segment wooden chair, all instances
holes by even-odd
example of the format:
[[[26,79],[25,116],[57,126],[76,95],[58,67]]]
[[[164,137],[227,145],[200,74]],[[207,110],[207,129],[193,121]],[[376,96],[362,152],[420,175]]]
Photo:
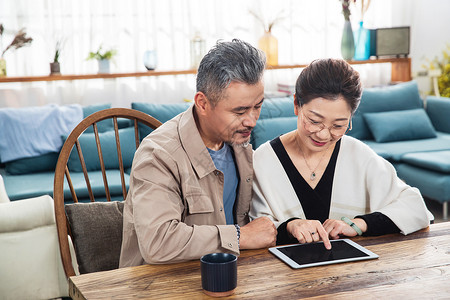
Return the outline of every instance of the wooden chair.
[[[127,119],[133,121],[135,147],[138,148],[140,140],[138,125],[143,124],[151,128],[155,129],[161,125],[159,121],[147,114],[136,110],[125,108],[112,108],[96,112],[82,120],[73,130],[67,138],[60,152],[55,171],[54,190],[55,214],[62,261],[66,277],[77,275],[72,265],[72,260],[69,248],[69,234],[74,244],[79,266],[81,266],[79,256],[86,245],[79,245],[77,239],[87,236],[88,240],[102,244],[102,239],[106,239],[103,243],[104,247],[110,243],[121,244],[122,216],[123,202],[111,201],[111,197],[108,182],[107,172],[104,161],[112,158],[103,156],[101,139],[97,123],[112,118],[120,172],[121,190],[124,201],[127,193],[119,132],[118,117],[120,120]],[[78,138],[92,125],[103,180],[104,192],[107,201],[95,202],[95,193],[91,186],[86,161]],[[73,149],[76,149],[89,196],[90,203],[79,203],[76,190],[72,181],[68,165],[69,158]],[[114,268],[111,263],[107,264],[88,261],[86,270],[80,269],[80,273],[84,273]],[[94,253],[82,253],[89,258],[101,257],[108,257],[109,253],[96,253],[96,249],[87,250]],[[120,253],[120,245],[114,245],[114,254],[117,266]],[[67,197],[68,193],[66,187],[66,200],[64,193],[65,177],[71,197]],[[113,235],[108,236],[110,230],[115,230],[120,239]],[[103,236],[88,237],[93,231]],[[72,204],[65,204],[65,200],[75,202]],[[114,243],[109,239],[115,239]],[[87,243],[87,239],[81,242]]]

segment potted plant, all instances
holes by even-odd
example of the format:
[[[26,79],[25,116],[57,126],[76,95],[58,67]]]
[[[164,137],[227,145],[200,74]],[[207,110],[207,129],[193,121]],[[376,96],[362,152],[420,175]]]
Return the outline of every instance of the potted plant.
[[[23,28],[17,32],[14,38],[10,44],[2,51],[0,58],[0,76],[5,76],[7,75],[6,68],[6,62],[4,58],[4,54],[10,49],[18,49],[25,46],[30,44],[32,42],[32,38],[26,36],[26,33],[24,28]],[[3,24],[0,24],[0,42],[3,35],[4,29]]]
[[[57,41],[56,44],[55,48],[55,52],[53,60],[54,61],[50,63],[50,75],[59,75],[60,73],[60,64],[59,59],[61,52],[62,48],[61,41]]]
[[[110,61],[117,53],[116,49],[102,50],[102,46],[100,46],[98,50],[95,52],[90,52],[88,58],[87,57],[88,60],[95,59],[98,61],[98,73],[109,73],[110,71]]]
[[[433,95],[440,97],[446,97],[450,98],[450,44],[447,44],[445,49],[442,52],[442,58],[435,57],[433,60],[426,59],[427,64],[421,65],[427,70],[428,76],[432,77],[432,83],[433,89],[428,94]]]

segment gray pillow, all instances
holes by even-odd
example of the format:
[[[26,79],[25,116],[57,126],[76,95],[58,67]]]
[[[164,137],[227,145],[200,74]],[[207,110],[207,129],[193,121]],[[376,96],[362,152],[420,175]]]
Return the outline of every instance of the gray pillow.
[[[114,202],[102,202],[82,203],[66,204],[65,208],[69,224],[71,229],[73,241],[78,262],[80,274],[109,270],[118,268],[122,241],[123,211],[124,202],[112,201]]]

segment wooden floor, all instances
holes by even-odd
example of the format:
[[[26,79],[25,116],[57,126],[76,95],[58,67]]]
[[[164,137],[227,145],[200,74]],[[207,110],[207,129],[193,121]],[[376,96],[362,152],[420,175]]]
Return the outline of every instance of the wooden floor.
[[[450,221],[450,219],[444,220],[443,219],[443,215],[442,204],[436,201],[429,199],[425,198],[425,202],[428,208],[435,218],[435,223],[438,223],[446,221]]]

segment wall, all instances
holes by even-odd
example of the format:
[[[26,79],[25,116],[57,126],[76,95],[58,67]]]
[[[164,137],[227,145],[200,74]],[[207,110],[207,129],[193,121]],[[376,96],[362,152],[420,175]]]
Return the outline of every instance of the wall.
[[[412,68],[413,76],[423,69],[422,65],[427,63],[426,59],[433,60],[436,56],[442,59],[442,51],[450,41],[450,1],[442,0],[396,0],[392,2],[392,26],[411,26],[411,40],[410,55],[412,59]],[[426,94],[431,88],[429,77],[416,77],[422,94]]]
[[[193,0],[141,1],[133,0],[125,5],[122,0],[113,0],[107,10],[98,10],[98,5],[87,1],[48,1],[48,6],[33,0],[5,0],[0,2],[0,22],[12,21],[8,28],[26,26],[36,39],[32,46],[7,55],[10,75],[42,75],[48,73],[48,61],[42,58],[48,51],[52,37],[48,33],[47,26],[57,29],[61,22],[61,27],[83,33],[88,37],[82,39],[76,33],[68,46],[63,56],[62,72],[66,74],[96,73],[96,63],[85,61],[86,54],[100,42],[100,37],[115,41],[120,45],[130,45],[125,49],[119,49],[120,55],[112,69],[116,72],[144,71],[141,52],[149,47],[148,40],[155,39],[157,47],[167,47],[159,51],[159,60],[162,69],[181,69],[189,67],[189,34],[200,27],[205,35],[208,49],[219,38],[229,39],[233,37],[239,37],[256,45],[258,38],[262,33],[262,26],[248,13],[249,9],[271,11],[273,15],[283,10],[284,19],[274,27],[273,32],[279,40],[279,64],[303,64],[320,57],[340,57],[340,40],[343,23],[339,0],[329,0],[249,1],[229,0],[232,2]],[[111,102],[115,106],[128,106],[131,101],[176,102],[192,98],[195,92],[195,76],[191,75],[151,77],[99,80],[83,80],[63,82],[39,82],[15,84],[0,83],[0,107],[43,105],[47,103],[72,103],[89,104],[95,102]],[[438,55],[448,41],[450,1],[438,0],[373,0],[364,18],[367,28],[411,25],[411,52],[413,72],[418,72],[425,59]],[[354,66],[360,72],[364,86],[382,85],[390,81],[390,64],[365,66]],[[276,90],[277,83],[293,84],[300,71],[300,69],[270,71],[266,73],[266,87],[267,91]],[[429,78],[417,78],[423,94],[429,90]],[[357,27],[360,16],[357,9],[352,9],[353,29]],[[65,12],[69,7],[71,12],[84,7],[79,13],[67,18]],[[112,10],[113,5],[121,7],[120,13]],[[50,16],[42,11],[46,9],[54,14]],[[206,18],[199,18],[202,10]],[[113,26],[120,26],[114,30]]]

